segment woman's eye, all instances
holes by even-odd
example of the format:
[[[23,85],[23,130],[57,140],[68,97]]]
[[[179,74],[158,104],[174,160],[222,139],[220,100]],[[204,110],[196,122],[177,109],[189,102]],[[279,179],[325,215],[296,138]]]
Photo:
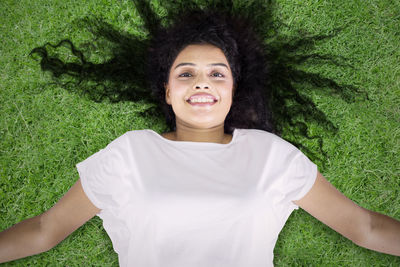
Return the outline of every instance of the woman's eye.
[[[180,73],[179,77],[191,77],[192,75],[190,73],[186,72],[181,74]]]
[[[224,77],[224,75],[218,72],[216,72],[212,74],[213,77],[217,77],[220,78]]]
[[[179,77],[181,77],[186,78],[194,76],[192,74],[188,72],[185,72],[179,75]],[[225,77],[224,76],[224,75],[218,72],[215,72],[211,74],[212,77],[221,78]]]

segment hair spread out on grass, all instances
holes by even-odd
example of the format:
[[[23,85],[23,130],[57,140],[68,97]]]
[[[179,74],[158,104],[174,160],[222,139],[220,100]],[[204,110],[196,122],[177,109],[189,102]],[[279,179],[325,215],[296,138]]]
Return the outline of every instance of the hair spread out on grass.
[[[245,1],[214,1],[203,4],[199,1],[161,1],[160,5],[167,11],[167,15],[159,16],[152,8],[148,1],[133,1],[148,33],[146,38],[124,32],[101,20],[92,18],[85,20],[85,24],[95,37],[95,48],[110,52],[109,58],[100,63],[94,63],[87,60],[83,54],[90,52],[90,45],[78,49],[70,40],[63,40],[54,45],[48,43],[43,46],[33,49],[31,54],[39,55],[42,70],[51,72],[58,82],[70,90],[81,91],[97,102],[106,99],[113,101],[141,101],[152,103],[146,115],[157,116],[165,116],[169,130],[175,130],[175,118],[172,108],[165,101],[165,90],[164,85],[167,81],[170,68],[179,52],[189,44],[197,44],[208,43],[219,47],[225,54],[232,70],[235,90],[231,109],[225,121],[225,133],[231,133],[236,128],[246,128],[261,129],[278,134],[285,133],[289,140],[312,158],[316,159],[315,152],[298,142],[298,137],[315,138],[319,141],[319,148],[322,153],[322,138],[310,135],[307,127],[308,123],[315,123],[326,130],[335,132],[337,129],[311,99],[298,88],[305,86],[314,89],[326,90],[346,100],[352,100],[358,89],[349,85],[340,85],[334,81],[321,75],[300,70],[299,66],[310,61],[341,66],[343,59],[337,56],[322,55],[311,52],[316,44],[335,35],[307,35],[299,33],[295,36],[289,36],[279,33],[279,29],[285,26],[276,22],[272,19],[273,4],[266,0]],[[62,60],[56,52],[59,47],[67,47],[72,55],[73,61]]]

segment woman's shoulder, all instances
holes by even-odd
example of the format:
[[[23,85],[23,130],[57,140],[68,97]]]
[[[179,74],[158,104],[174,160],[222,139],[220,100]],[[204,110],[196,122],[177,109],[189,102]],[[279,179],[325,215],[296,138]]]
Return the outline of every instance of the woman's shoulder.
[[[145,130],[132,130],[128,131],[116,138],[111,141],[107,146],[107,148],[110,148],[120,146],[126,146],[131,143],[143,141],[144,139],[149,137],[151,135],[147,129],[143,129]]]
[[[247,136],[252,139],[256,139],[257,141],[261,141],[280,142],[284,142],[288,143],[284,139],[277,135],[277,134],[263,130],[257,129],[236,129],[239,133],[239,134],[243,136]]]
[[[117,140],[122,139],[122,140],[126,139],[130,139],[143,137],[151,135],[150,134],[150,132],[154,132],[153,130],[149,129],[140,129],[138,130],[131,130],[126,132],[114,140],[114,141]]]
[[[250,142],[257,146],[268,146],[271,150],[271,148],[283,150],[297,150],[297,148],[292,144],[276,134],[264,130],[256,129],[237,129],[240,135],[242,136],[246,136],[249,141]]]

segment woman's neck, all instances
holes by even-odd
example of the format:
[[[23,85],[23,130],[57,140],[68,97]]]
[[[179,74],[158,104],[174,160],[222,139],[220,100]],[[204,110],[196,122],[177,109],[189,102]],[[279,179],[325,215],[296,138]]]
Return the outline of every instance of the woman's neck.
[[[232,139],[232,134],[224,134],[224,126],[223,124],[213,128],[202,129],[187,127],[188,126],[177,125],[175,132],[170,132],[162,134],[162,136],[170,140],[175,141],[181,141],[202,142],[206,142],[224,144],[230,143]]]

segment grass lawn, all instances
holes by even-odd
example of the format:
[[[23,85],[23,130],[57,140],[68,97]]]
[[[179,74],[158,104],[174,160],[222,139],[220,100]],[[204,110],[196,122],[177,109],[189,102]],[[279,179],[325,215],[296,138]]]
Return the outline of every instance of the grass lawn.
[[[0,230],[5,229],[22,220],[39,214],[52,207],[79,177],[74,165],[107,145],[112,140],[129,130],[151,128],[159,132],[166,127],[162,118],[156,120],[140,116],[143,104],[130,102],[110,103],[96,103],[52,84],[48,74],[43,74],[37,62],[27,55],[32,49],[49,41],[55,42],[68,37],[77,44],[90,40],[90,35],[75,22],[88,15],[96,15],[124,30],[136,32],[142,24],[130,0],[79,1],[75,0],[54,1],[1,0],[0,5]],[[350,104],[333,95],[312,93],[315,102],[340,129],[336,135],[324,134],[324,149],[328,155],[325,166],[321,171],[338,189],[361,206],[400,219],[400,49],[400,2],[387,0],[324,1],[320,0],[279,0],[274,15],[288,25],[287,33],[303,28],[312,33],[329,33],[336,27],[347,26],[339,35],[317,47],[318,52],[345,56],[357,68],[353,69],[324,66],[306,66],[310,71],[321,73],[338,81],[354,85],[368,92],[370,100],[360,100]],[[294,212],[281,233],[275,249],[275,266],[400,266],[400,258],[371,251],[358,247],[299,209]],[[117,256],[99,218],[95,217],[53,249],[45,253],[8,263],[3,266],[118,266]]]

